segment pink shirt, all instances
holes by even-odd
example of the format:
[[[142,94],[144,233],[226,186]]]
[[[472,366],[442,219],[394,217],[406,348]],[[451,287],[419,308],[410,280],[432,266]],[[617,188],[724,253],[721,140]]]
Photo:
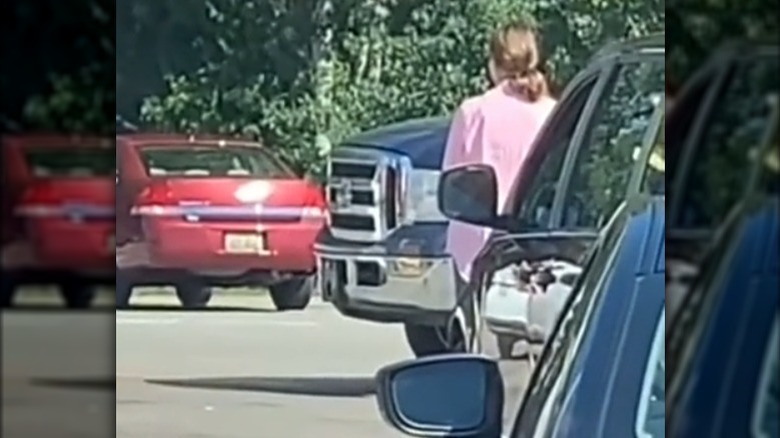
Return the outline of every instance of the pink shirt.
[[[484,164],[492,166],[496,173],[498,184],[498,211],[503,211],[512,185],[533,144],[535,138],[557,102],[549,97],[532,103],[512,92],[506,84],[500,84],[481,95],[465,100],[456,112],[450,129],[443,162],[443,170],[470,164]],[[489,237],[489,229],[451,220],[449,226],[447,240],[447,252],[452,255],[462,276],[468,280],[473,261]]]

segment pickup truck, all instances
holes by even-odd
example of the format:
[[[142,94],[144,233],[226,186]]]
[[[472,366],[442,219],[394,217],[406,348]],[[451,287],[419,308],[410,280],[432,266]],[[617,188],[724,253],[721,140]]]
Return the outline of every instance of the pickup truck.
[[[443,327],[456,306],[456,278],[452,258],[445,253],[447,220],[438,209],[436,197],[444,150],[450,122],[449,117],[419,119],[390,125],[365,132],[350,138],[332,152],[327,167],[326,197],[329,210],[329,221],[314,245],[323,300],[332,303],[344,316],[387,323],[404,323],[413,349],[422,331],[426,335],[426,327]]]

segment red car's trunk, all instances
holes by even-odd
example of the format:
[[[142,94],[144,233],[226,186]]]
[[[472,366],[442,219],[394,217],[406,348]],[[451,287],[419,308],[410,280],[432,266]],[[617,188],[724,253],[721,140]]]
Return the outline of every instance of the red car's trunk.
[[[140,194],[131,214],[140,220],[143,240],[148,246],[153,264],[165,266],[184,266],[190,269],[261,269],[308,272],[313,265],[312,244],[325,222],[326,207],[319,188],[301,180],[284,179],[210,178],[181,178],[158,179]]]
[[[302,180],[257,180],[241,178],[172,178],[155,182],[139,196],[134,212],[142,216],[177,218],[181,220],[212,221],[251,221],[256,224],[277,222],[298,221],[311,217],[321,217],[324,213],[324,202],[317,188]]]
[[[49,266],[78,269],[105,268],[110,262],[114,252],[114,231],[115,225],[114,186],[108,177],[62,178],[35,180],[29,185],[15,209],[15,214],[22,222],[27,240],[32,243],[33,249],[40,262]]]

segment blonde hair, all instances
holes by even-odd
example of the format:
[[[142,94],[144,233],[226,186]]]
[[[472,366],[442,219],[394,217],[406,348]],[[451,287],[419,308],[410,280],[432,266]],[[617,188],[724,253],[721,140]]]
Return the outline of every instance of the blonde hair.
[[[500,79],[508,81],[513,89],[532,102],[537,101],[550,93],[548,82],[540,68],[540,55],[537,32],[534,27],[524,22],[517,21],[508,24],[500,28],[495,32],[490,40],[489,49],[490,57],[502,76]]]

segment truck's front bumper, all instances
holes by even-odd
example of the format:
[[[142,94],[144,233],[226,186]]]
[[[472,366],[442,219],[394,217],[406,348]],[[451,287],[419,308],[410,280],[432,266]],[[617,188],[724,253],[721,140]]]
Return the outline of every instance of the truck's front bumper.
[[[317,244],[314,249],[317,261],[318,283],[324,301],[330,302],[345,316],[379,322],[397,322],[427,325],[444,325],[456,307],[457,297],[454,264],[450,256],[412,256],[383,254],[371,247],[356,248]]]

